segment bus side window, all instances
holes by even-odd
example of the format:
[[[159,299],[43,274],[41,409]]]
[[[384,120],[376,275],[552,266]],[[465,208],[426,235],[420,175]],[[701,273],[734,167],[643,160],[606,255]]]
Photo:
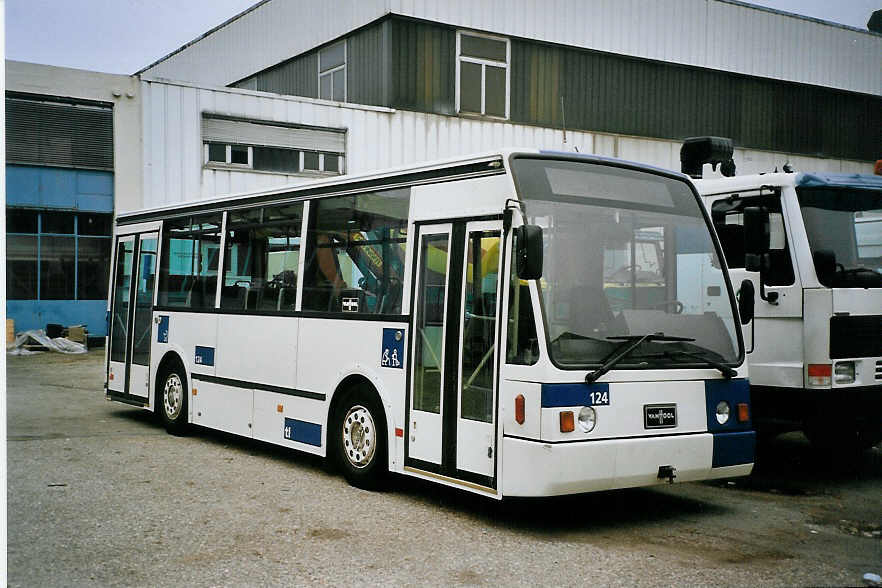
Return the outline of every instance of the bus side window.
[[[407,223],[410,199],[410,188],[314,200],[311,205],[303,291],[302,310],[341,313],[400,314],[407,238]]]
[[[731,268],[741,268],[745,266],[743,218],[743,208],[749,206],[761,206],[769,212],[771,235],[770,233],[769,269],[762,275],[765,283],[771,286],[783,286],[792,285],[795,279],[784,222],[780,198],[776,193],[767,195],[741,198],[735,199],[734,204],[727,199],[718,200],[713,203],[711,211],[714,225],[723,249],[727,264]]]
[[[221,308],[239,310],[257,310],[263,312],[290,312],[295,310],[303,203],[298,203],[228,212],[224,276],[221,294]]]
[[[538,361],[539,347],[529,285],[528,281],[518,278],[516,268],[516,257],[512,255],[512,262],[510,270],[511,281],[509,294],[507,344],[506,362],[510,364],[525,365],[533,365]],[[516,251],[516,244],[513,237],[512,251]]]
[[[159,305],[164,306],[195,309],[214,308],[217,281],[220,240],[221,214],[206,215],[164,220],[162,235],[162,259],[160,264]]]

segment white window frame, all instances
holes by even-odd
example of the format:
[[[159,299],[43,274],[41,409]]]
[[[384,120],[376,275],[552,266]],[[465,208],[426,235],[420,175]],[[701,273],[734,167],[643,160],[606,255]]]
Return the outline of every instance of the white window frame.
[[[348,64],[348,42],[344,38],[341,42],[332,44],[322,48],[317,52],[316,56],[318,79],[317,96],[321,99],[335,101],[333,98],[334,93],[333,74],[338,71],[343,70],[343,102],[346,102],[348,98],[348,85],[346,72],[346,68]],[[324,51],[341,43],[343,44],[343,64],[324,71],[321,70],[321,59],[320,54]],[[324,76],[331,76],[331,98],[322,98],[321,93],[321,81]]]
[[[510,94],[511,84],[510,79],[511,71],[510,67],[511,59],[511,43],[509,38],[491,35],[465,30],[458,30],[456,34],[455,103],[457,113],[464,115],[484,116],[496,119],[503,119],[508,120],[510,116]],[[469,111],[465,112],[461,110],[461,62],[466,62],[481,65],[481,113],[476,113]],[[505,117],[486,114],[486,68],[488,66],[505,68]],[[494,60],[461,55],[461,39],[463,35],[488,39],[506,43],[506,61],[502,62]]]
[[[345,153],[319,152],[308,150],[300,150],[300,174],[327,175],[335,176],[340,175],[345,175]],[[336,155],[338,156],[339,166],[338,164],[339,171],[325,171],[325,157],[327,154]],[[318,153],[318,165],[319,169],[309,169],[304,166],[306,152],[314,153]]]
[[[216,167],[239,169],[253,169],[253,147],[250,145],[246,145],[238,143],[236,145],[247,148],[247,163],[243,164],[231,162],[231,158],[232,144],[225,144],[225,162],[209,160],[209,143],[221,144],[219,141],[209,141],[205,140],[203,143],[203,162],[205,166]]]

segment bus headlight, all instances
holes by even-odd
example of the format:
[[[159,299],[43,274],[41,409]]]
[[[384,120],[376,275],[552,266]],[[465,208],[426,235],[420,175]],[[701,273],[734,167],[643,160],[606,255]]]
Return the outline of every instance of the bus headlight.
[[[596,411],[590,406],[581,407],[578,417],[579,428],[586,433],[591,432],[594,428],[596,424]]]
[[[716,418],[719,424],[722,425],[728,422],[730,414],[730,408],[729,404],[725,401],[720,401],[716,407]]]
[[[855,363],[852,361],[846,361],[844,362],[838,362],[834,364],[834,382],[838,384],[850,384],[855,382]]]

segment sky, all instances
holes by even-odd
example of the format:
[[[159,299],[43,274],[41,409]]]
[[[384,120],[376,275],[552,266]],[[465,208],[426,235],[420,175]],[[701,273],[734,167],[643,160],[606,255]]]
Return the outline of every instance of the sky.
[[[258,0],[6,0],[6,55],[8,59],[112,73],[132,74],[154,62],[254,4]],[[755,4],[864,29],[873,10],[882,9],[882,0],[751,0]]]

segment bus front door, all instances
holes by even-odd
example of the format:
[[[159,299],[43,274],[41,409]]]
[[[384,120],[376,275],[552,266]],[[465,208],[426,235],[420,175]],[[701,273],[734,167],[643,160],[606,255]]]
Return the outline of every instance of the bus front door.
[[[497,221],[461,222],[421,226],[420,231],[412,343],[411,382],[406,435],[406,467],[495,488],[496,470],[497,308],[501,245],[501,223]]]
[[[108,392],[123,400],[145,405],[149,403],[149,365],[152,328],[152,315],[157,259],[158,234],[154,232],[119,237],[117,241],[114,278],[113,282],[109,352]]]

